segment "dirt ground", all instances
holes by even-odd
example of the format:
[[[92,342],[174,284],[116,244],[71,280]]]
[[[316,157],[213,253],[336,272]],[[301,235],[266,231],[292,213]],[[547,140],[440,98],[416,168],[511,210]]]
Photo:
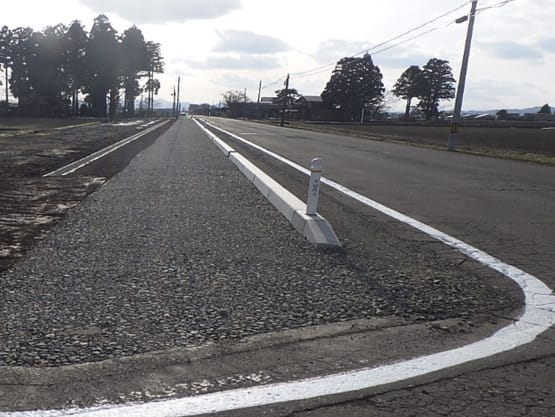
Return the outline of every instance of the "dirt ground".
[[[35,241],[44,237],[50,227],[99,186],[107,180],[106,176],[79,175],[67,177],[42,177],[47,173],[129,136],[147,127],[145,121],[105,123],[97,120],[45,119],[17,119],[0,119],[0,271],[7,269],[32,246]]]
[[[77,125],[96,123],[100,123],[101,119],[91,118],[64,118],[60,119],[50,118],[37,118],[15,117],[0,117],[0,136],[6,133],[22,133],[22,131],[35,131],[56,128],[60,128],[71,127]]]

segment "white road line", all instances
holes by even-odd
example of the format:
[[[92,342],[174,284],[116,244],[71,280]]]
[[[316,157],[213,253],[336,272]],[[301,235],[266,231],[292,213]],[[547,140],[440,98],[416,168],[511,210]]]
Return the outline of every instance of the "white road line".
[[[48,173],[43,175],[43,177],[58,176],[63,176],[71,174],[89,164],[104,157],[118,149],[134,141],[169,122],[165,121],[161,122],[132,136],[124,139],[114,144],[108,146],[87,156]]]
[[[488,338],[454,349],[387,365],[295,381],[244,388],[157,402],[81,409],[20,412],[0,412],[0,417],[60,417],[64,416],[117,417],[141,417],[147,415],[151,417],[179,417],[227,411],[344,393],[406,380],[508,351],[531,342],[540,334],[555,324],[555,298],[550,288],[537,278],[457,239],[359,194],[330,180],[326,180],[326,184],[389,216],[410,225],[504,275],[519,285],[525,296],[524,312],[515,322],[501,329]],[[281,160],[291,166],[297,166],[302,173],[307,170],[292,162],[257,145],[251,145]],[[244,139],[231,135],[246,143]],[[231,133],[217,127],[224,133]]]

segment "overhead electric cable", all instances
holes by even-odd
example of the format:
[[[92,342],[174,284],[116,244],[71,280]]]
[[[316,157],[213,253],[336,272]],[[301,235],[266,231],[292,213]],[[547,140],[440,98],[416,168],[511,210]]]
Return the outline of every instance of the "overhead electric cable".
[[[385,45],[401,38],[411,33],[421,29],[449,15],[454,13],[463,8],[467,6],[472,1],[466,1],[465,3],[451,10],[426,22],[404,32],[396,36],[378,44],[370,48],[364,50],[352,56],[353,57],[367,53],[373,50],[381,47]]]
[[[512,2],[517,1],[515,0],[503,0],[496,3],[492,4],[491,4],[488,6],[482,7],[478,9],[477,8],[477,13],[480,13],[487,10],[497,8],[501,8]]]
[[[457,7],[427,21],[387,40],[349,56],[349,58],[354,58],[361,55],[372,52],[372,56],[402,45],[413,40],[438,30],[444,27],[452,26],[457,21],[451,21],[443,26],[437,26],[396,43],[390,44],[395,41],[403,38],[410,34],[418,31],[456,12],[473,2],[470,0],[465,2]],[[334,62],[307,70],[291,73],[291,77],[300,78],[311,76],[327,71],[336,66],[336,62]],[[503,0],[478,9],[476,13],[481,13],[487,10],[495,8],[500,8],[517,0]],[[262,87],[263,89],[284,81],[284,77],[280,77],[279,79]]]
[[[386,45],[407,35],[414,32],[419,30],[447,16],[454,13],[463,8],[472,1],[466,1],[466,2],[453,9],[450,10],[440,15],[425,22],[406,31],[389,39],[371,47],[363,50],[350,56],[352,58],[359,56]],[[315,71],[335,65],[335,63],[331,63],[326,65],[315,68],[311,70],[304,71],[290,74],[296,77]]]

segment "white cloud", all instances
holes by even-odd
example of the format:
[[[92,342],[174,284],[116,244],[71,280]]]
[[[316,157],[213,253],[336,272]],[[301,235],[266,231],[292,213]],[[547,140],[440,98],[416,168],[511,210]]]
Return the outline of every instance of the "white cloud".
[[[288,45],[280,39],[264,35],[260,35],[252,32],[240,30],[226,30],[217,34],[221,37],[218,43],[214,48],[213,51],[218,52],[234,52],[252,54],[268,54],[286,51],[290,49]]]
[[[544,55],[540,50],[533,45],[526,44],[508,40],[504,41],[487,43],[481,43],[481,46],[489,52],[499,58],[509,60],[538,60],[543,59]]]
[[[337,62],[343,57],[350,56],[365,50],[372,46],[367,43],[355,41],[339,39],[328,39],[319,43],[316,50],[312,55],[316,61],[322,64],[329,64]]]
[[[197,69],[234,69],[239,70],[243,69],[247,70],[266,69],[279,68],[280,64],[277,58],[273,56],[251,55],[232,56],[228,55],[212,55],[203,61],[189,61],[188,63],[190,67]]]
[[[184,22],[190,20],[218,18],[242,7],[240,0],[159,0],[154,2],[143,0],[79,0],[85,5],[99,13],[111,12],[115,13],[120,17],[134,23],[140,23],[157,24],[171,22]]]
[[[227,87],[229,91],[230,90],[242,90],[247,86],[251,85],[253,81],[251,78],[243,77],[233,73],[226,73],[221,76],[214,79],[213,78],[213,82],[221,86]]]
[[[133,23],[138,25],[147,40],[161,43],[167,72],[157,75],[163,85],[159,96],[171,101],[171,89],[180,74],[184,100],[195,102],[218,100],[222,92],[235,87],[255,91],[261,78],[264,86],[291,73],[293,86],[305,94],[320,94],[337,60],[369,48],[465,3],[461,0],[390,0],[386,2],[373,2],[357,0],[284,0],[280,3],[257,0],[189,0],[148,2],[144,0],[59,0],[52,2],[41,0],[28,0],[12,3],[2,10],[2,23],[10,27],[29,26],[39,30],[47,26],[79,19],[89,30],[95,16],[105,12],[119,34]],[[555,86],[552,81],[555,41],[553,27],[555,12],[552,0],[518,0],[500,8],[488,9],[477,16],[463,108],[520,107],[553,101]],[[386,87],[390,88],[405,68],[412,64],[423,65],[431,57],[449,60],[457,79],[460,66],[466,32],[466,24],[445,26],[442,21],[437,30],[379,54],[373,54],[374,61],[381,69]],[[320,71],[313,71],[301,77],[292,75],[321,67],[325,64],[333,64]],[[469,11],[469,4],[446,19],[453,19]],[[248,42],[249,34],[260,37],[258,44]],[[278,83],[263,91],[263,95],[270,95]],[[282,48],[271,40],[284,42],[288,48]],[[489,0],[479,7],[498,1]],[[228,74],[234,74],[242,79],[232,78]],[[498,81],[498,89],[490,80]]]

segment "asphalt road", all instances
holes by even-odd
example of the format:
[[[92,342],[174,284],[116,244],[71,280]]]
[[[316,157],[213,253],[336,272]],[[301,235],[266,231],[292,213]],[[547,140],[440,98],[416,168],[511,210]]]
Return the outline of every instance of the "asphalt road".
[[[307,167],[313,157],[323,158],[325,176],[364,195],[454,236],[536,276],[554,289],[555,284],[554,262],[555,246],[555,168],[542,165],[432,150],[394,144],[223,119],[210,119],[212,123]],[[430,379],[424,378],[383,388],[325,400],[320,403],[297,403],[223,414],[233,416],[293,416],[297,417],[374,416],[488,416],[492,415],[537,416],[554,415],[555,331],[550,329],[534,342],[511,352],[447,371]],[[221,137],[302,198],[306,179],[290,168],[218,132]],[[320,212],[335,226],[333,211],[327,212],[326,201],[342,199],[324,187]]]
[[[403,145],[277,127],[226,119],[210,119],[217,125],[279,154],[308,168],[312,158],[319,157],[324,161],[323,175],[364,195],[465,241],[505,261],[539,277],[551,286],[555,287],[555,275],[552,263],[555,250],[555,168],[536,164],[411,147]],[[246,152],[247,148],[234,141],[233,145]],[[267,166],[273,173],[279,175],[272,166]],[[254,153],[249,152],[253,156],[263,160]]]
[[[138,152],[138,156],[68,216],[16,266],[0,276],[3,288],[0,299],[0,411],[52,408],[178,397],[326,374],[400,360],[457,347],[479,339],[508,324],[504,317],[513,315],[519,308],[519,293],[505,279],[414,231],[324,189],[322,206],[346,247],[340,252],[319,251],[310,246],[217,149],[192,121],[181,119],[147,149],[123,148],[117,154],[76,174],[98,176],[117,171]],[[367,392],[241,412],[235,415],[288,415],[330,405],[328,415],[348,415],[334,404],[343,401],[350,406],[353,399],[377,394]],[[307,180],[266,159],[264,167],[291,190],[303,195]],[[550,358],[535,363],[543,374]],[[361,413],[378,411],[364,402]],[[252,153],[251,158],[259,164],[262,158]],[[391,394],[391,386],[378,392]],[[424,381],[437,381],[437,375]]]

